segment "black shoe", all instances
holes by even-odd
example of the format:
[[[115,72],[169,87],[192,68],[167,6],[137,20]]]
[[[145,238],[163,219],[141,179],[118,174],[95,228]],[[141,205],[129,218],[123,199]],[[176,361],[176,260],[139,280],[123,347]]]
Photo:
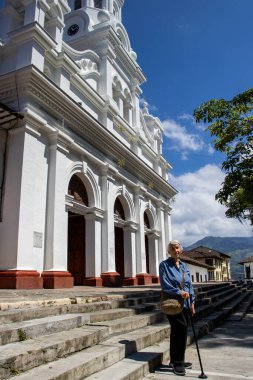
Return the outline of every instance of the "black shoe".
[[[192,363],[188,362],[184,362],[184,368],[187,369],[191,369],[192,367]]]
[[[191,369],[192,367],[192,363],[188,362],[184,362],[184,368],[187,369]],[[168,366],[169,368],[173,368],[174,366],[174,365],[171,361]]]
[[[173,371],[176,375],[183,376],[186,374],[185,368],[183,364],[174,364],[173,369]]]

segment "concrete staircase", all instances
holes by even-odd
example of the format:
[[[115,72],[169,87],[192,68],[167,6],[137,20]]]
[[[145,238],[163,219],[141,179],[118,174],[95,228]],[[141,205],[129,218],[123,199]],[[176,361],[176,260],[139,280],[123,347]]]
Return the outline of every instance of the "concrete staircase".
[[[104,301],[90,302],[79,297],[71,299],[71,303],[64,305],[43,306],[0,311],[0,379],[5,379],[13,377],[18,380],[32,379],[49,380],[83,379],[92,380],[126,380],[141,379],[150,371],[169,359],[169,324],[159,308],[159,290],[137,292],[133,289],[132,294],[127,296],[115,296]],[[195,287],[197,297],[196,308],[195,325],[198,336],[202,336],[228,318],[242,318],[253,301],[253,295],[252,290],[239,283],[221,283]],[[188,344],[193,341],[192,333],[189,329]]]

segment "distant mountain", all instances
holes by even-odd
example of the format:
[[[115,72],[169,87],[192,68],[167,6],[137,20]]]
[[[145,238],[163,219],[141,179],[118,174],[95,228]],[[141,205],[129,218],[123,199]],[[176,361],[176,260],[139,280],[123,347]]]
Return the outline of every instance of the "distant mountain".
[[[239,277],[243,277],[243,266],[237,263],[249,256],[253,256],[253,237],[216,237],[208,236],[187,247],[184,247],[185,250],[189,250],[195,248],[199,246],[203,246],[211,248],[223,253],[225,253],[231,256],[231,273],[232,279],[238,279]]]

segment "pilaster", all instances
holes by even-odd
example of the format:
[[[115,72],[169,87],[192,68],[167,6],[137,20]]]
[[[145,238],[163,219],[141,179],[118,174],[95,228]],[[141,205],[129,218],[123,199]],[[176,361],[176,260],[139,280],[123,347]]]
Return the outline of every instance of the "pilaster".
[[[158,246],[158,242],[160,234],[156,231],[152,231],[148,236],[149,242],[149,250],[152,254],[149,256],[149,260],[150,274],[152,279],[152,283],[159,283],[159,263]]]
[[[102,208],[104,211],[104,218],[102,222],[102,272],[101,277],[103,280],[103,285],[108,287],[111,282],[112,286],[118,286],[118,280],[120,277],[116,271],[115,264],[115,247],[114,234],[115,236],[114,227],[114,211],[113,207],[112,202],[109,197],[113,193],[114,183],[114,179],[108,172],[108,166],[103,172],[101,178],[101,183],[102,191],[101,189],[102,199]]]
[[[144,210],[145,206],[144,199],[140,194],[140,189],[136,189],[135,192],[134,201],[136,212],[136,221],[139,226],[136,235],[136,253],[137,251],[136,260],[136,270],[137,274],[136,276],[138,281],[138,285],[147,285],[152,283],[151,275],[147,274],[146,261],[145,235],[144,220]]]
[[[158,223],[160,231],[160,235],[158,245],[159,258],[159,262],[160,262],[166,259],[166,249],[165,232],[165,228],[164,209],[162,203],[162,201],[158,201],[160,202],[157,202],[157,213]]]
[[[125,272],[125,277],[123,281],[123,285],[125,286],[129,286],[138,285],[138,282],[136,276],[136,232],[138,229],[136,223],[130,223],[124,227],[124,244],[125,266],[124,264]]]
[[[47,4],[45,0],[22,0],[22,2],[25,7],[25,12],[24,25],[30,24],[31,23],[35,21],[39,23],[43,28],[44,26],[45,20],[45,16],[46,12],[50,9],[49,5]]]
[[[102,280],[100,276],[101,272],[101,237],[102,225],[101,227],[103,217],[102,212],[97,210],[92,213],[85,215],[86,225],[86,262],[85,266],[86,270],[86,277],[84,280],[83,284],[89,286],[102,286]]]
[[[49,136],[48,179],[46,214],[46,222],[44,266],[44,270],[42,276],[45,288],[64,288],[73,287],[73,279],[67,269],[67,214],[65,210],[65,181],[62,175],[65,167],[64,162],[64,154],[60,151],[65,148],[60,143],[57,130]]]

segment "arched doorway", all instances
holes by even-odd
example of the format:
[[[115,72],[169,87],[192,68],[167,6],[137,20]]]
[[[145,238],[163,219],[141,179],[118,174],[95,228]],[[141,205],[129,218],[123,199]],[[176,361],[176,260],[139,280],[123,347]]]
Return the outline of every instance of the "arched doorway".
[[[116,271],[120,276],[118,285],[121,286],[123,282],[125,270],[124,265],[124,231],[123,229],[125,221],[125,215],[123,207],[119,197],[117,197],[114,206],[114,213],[115,225],[114,229],[115,235],[115,267]]]
[[[74,278],[74,285],[83,285],[83,281],[85,277],[85,248],[86,224],[84,216],[70,211],[68,213],[68,270]],[[74,197],[74,201],[84,206],[88,206],[88,195],[85,187],[81,179],[75,173],[72,177],[69,183],[68,194]]]

